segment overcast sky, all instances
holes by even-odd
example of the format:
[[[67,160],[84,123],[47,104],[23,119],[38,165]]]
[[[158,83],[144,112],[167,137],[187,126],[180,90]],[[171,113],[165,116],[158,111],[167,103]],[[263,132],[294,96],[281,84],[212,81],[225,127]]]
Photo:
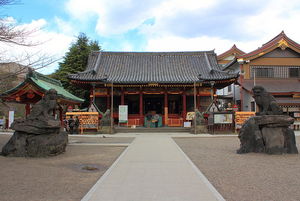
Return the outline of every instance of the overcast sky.
[[[19,26],[42,28],[31,40],[41,42],[40,46],[32,48],[17,48],[0,44],[1,49],[8,48],[7,57],[16,57],[20,54],[35,52],[41,54],[52,55],[58,58],[62,57],[80,32],[85,32],[90,39],[97,40],[104,50],[111,51],[195,51],[214,50],[218,55],[235,45],[242,50],[246,52],[252,51],[277,35],[283,30],[293,40],[300,43],[300,0],[180,0],[26,0],[22,0],[21,4],[8,6],[0,9],[2,17]],[[43,69],[42,73],[50,73],[59,67],[57,63],[47,68]]]

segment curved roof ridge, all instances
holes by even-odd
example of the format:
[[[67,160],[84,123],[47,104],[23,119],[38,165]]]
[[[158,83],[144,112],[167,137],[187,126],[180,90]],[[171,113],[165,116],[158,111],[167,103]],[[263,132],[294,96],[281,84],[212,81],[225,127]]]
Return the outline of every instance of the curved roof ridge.
[[[275,45],[282,40],[284,40],[300,50],[300,44],[299,44],[291,39],[286,35],[284,31],[283,31],[266,43],[264,44],[260,47],[255,50],[252,51],[243,55],[239,56],[239,58],[245,58],[253,56],[260,53],[261,52],[270,48]]]
[[[33,72],[28,73],[28,77],[31,78],[39,79],[50,83],[58,86],[62,86],[61,82],[58,80],[54,79],[42,74],[35,71],[31,71]]]
[[[229,55],[230,55],[231,52],[237,51],[239,54],[239,55],[246,54],[245,52],[238,48],[237,47],[235,43],[230,49],[224,52],[217,56],[218,60],[220,60],[220,59],[225,57]]]

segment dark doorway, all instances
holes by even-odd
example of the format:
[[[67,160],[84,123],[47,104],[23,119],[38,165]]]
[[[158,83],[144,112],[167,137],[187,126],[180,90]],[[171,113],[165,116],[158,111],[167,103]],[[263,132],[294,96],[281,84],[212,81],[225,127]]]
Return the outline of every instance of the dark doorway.
[[[164,95],[144,95],[144,113],[147,114],[147,113],[152,111],[156,111],[157,114],[163,114]]]

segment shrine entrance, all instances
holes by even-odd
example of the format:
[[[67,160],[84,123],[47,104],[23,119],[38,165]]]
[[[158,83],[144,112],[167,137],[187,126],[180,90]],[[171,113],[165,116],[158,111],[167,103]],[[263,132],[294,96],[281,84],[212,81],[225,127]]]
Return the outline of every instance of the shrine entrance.
[[[154,111],[158,114],[161,114],[162,116],[164,109],[164,95],[144,95],[144,114],[147,114],[149,112]]]

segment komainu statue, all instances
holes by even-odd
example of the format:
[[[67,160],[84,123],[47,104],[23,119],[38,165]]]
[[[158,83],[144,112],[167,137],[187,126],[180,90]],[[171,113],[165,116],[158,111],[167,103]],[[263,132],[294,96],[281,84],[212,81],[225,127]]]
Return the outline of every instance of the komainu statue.
[[[99,133],[104,134],[113,134],[114,132],[114,128],[111,124],[112,119],[111,118],[111,113],[110,109],[107,109],[105,113],[100,112],[102,117],[101,120],[101,128],[99,132]]]
[[[274,97],[270,94],[261,86],[254,86],[252,90],[253,92],[253,97],[258,107],[259,111],[256,115],[279,115],[283,114],[283,112],[281,108],[278,105]]]
[[[57,105],[57,91],[53,89],[51,89],[46,92],[44,97],[37,103],[34,105],[33,106],[31,112],[28,116],[27,119],[30,120],[45,120],[54,119],[53,115],[53,111],[56,109]]]
[[[57,91],[53,89],[49,89],[45,94],[43,98],[37,103],[33,106],[31,112],[26,119],[17,120],[12,123],[11,127],[15,132],[11,138],[3,148],[1,154],[5,156],[24,157],[43,157],[57,155],[65,152],[66,147],[68,142],[68,135],[64,132],[61,131],[61,124],[60,120],[54,118],[53,113],[57,106]]]
[[[294,120],[291,116],[283,115],[283,112],[279,105],[276,102],[275,98],[270,94],[261,86],[256,86],[252,88],[253,96],[258,107],[258,111],[255,116],[249,118],[244,124],[241,129],[239,133],[240,147],[237,151],[238,154],[253,152],[262,152],[270,154],[281,154],[285,153],[294,154],[298,154],[298,150],[296,146],[296,142],[295,135],[293,130],[289,128],[291,124],[293,124]]]

